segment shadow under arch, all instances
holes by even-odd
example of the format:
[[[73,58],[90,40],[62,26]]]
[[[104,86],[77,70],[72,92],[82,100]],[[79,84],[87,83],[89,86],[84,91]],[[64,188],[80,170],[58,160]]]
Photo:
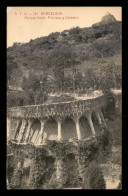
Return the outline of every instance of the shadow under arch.
[[[82,116],[79,120],[80,127],[81,133],[81,135],[82,139],[92,136],[92,134],[87,118],[84,116]]]
[[[44,134],[43,135],[45,141],[45,139],[50,140],[57,140],[58,138],[58,131],[57,122],[52,118],[51,118],[45,123],[44,128]]]
[[[96,132],[96,134],[100,134],[101,132],[101,128],[95,113],[93,110],[92,115],[92,120],[94,128]]]
[[[41,124],[39,120],[37,119],[35,119],[32,124],[29,138],[29,140],[28,138],[29,142],[35,143],[36,140],[38,136],[39,132],[41,128]]]
[[[77,139],[77,135],[75,123],[70,117],[68,117],[63,121],[62,126],[62,139],[65,140],[73,139]]]

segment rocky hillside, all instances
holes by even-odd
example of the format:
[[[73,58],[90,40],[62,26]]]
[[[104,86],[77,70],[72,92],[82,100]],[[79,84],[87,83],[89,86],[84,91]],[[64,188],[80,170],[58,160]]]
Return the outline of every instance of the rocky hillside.
[[[104,16],[103,17],[100,22],[95,24],[88,28],[82,28],[76,27],[69,30],[65,30],[62,32],[58,32],[52,33],[47,36],[41,37],[24,44],[20,43],[14,43],[12,47],[7,48],[8,55],[19,56],[33,56],[50,57],[56,57],[71,58],[71,57],[80,59],[84,60],[89,59],[96,57],[98,58],[107,57],[113,56],[119,54],[121,51],[121,22],[117,21],[116,20],[113,15],[109,14],[108,14]]]

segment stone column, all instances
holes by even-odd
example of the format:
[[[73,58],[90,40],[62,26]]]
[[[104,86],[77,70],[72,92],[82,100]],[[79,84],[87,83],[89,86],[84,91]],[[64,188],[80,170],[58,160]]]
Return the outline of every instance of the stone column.
[[[85,116],[88,120],[90,128],[92,132],[92,134],[94,137],[96,133],[95,132],[95,131],[92,120],[91,115],[93,113],[89,113],[85,114]]]
[[[30,119],[28,119],[28,124],[27,131],[25,136],[25,140],[23,141],[27,142],[27,140],[28,140],[31,129],[31,128],[33,121]]]
[[[62,121],[60,119],[57,121],[58,127],[58,141],[61,141],[62,139],[62,132],[61,127]]]
[[[44,124],[45,126],[46,120],[45,119],[41,119],[40,121],[41,125],[41,128],[37,137],[35,141],[35,144],[39,144],[38,145],[42,144],[43,140],[44,128]]]
[[[103,123],[105,127],[106,128],[107,128],[107,124],[106,123],[102,112],[100,108],[99,113],[100,115]]]
[[[20,142],[22,138],[25,128],[27,124],[27,121],[24,119],[22,119],[22,123],[18,137],[18,141]]]
[[[62,139],[62,128],[61,127],[63,119],[64,118],[58,117],[56,118],[55,119],[57,123],[58,129],[58,141],[61,141]]]
[[[77,115],[71,118],[74,120],[76,127],[76,129],[78,140],[81,140],[81,134],[79,121],[80,117],[81,116]]]
[[[7,140],[10,139],[11,133],[10,135],[11,127],[11,118],[9,117],[7,117]]]

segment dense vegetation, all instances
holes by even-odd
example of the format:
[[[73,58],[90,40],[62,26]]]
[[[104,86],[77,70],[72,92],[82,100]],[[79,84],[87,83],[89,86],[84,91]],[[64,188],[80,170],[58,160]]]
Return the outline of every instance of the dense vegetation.
[[[27,189],[25,188],[34,189],[54,189],[70,187],[82,187],[88,189],[88,188],[105,189],[105,182],[101,171],[99,167],[98,168],[99,161],[103,160],[106,155],[111,151],[111,145],[110,138],[108,132],[104,132],[102,135],[95,137],[97,138],[92,138],[88,141],[78,141],[76,140],[72,142],[66,141],[61,142],[55,141],[47,141],[47,146],[44,145],[40,146],[35,146],[31,144],[21,145],[23,144],[18,144],[13,141],[9,141],[9,146],[14,157],[8,157],[7,172],[8,188],[15,189]],[[31,159],[31,164],[26,167],[24,162],[26,158]],[[108,142],[105,144],[106,137]],[[93,169],[93,173],[89,171]],[[92,183],[93,180],[96,183]],[[10,166],[9,160],[11,164]]]
[[[97,90],[104,90],[112,88],[121,88],[121,22],[113,20],[107,24],[103,18],[102,23],[100,23],[88,28],[81,28],[77,27],[61,32],[56,32],[44,37],[41,37],[24,44],[20,43],[14,43],[13,46],[7,49],[7,69],[8,87],[15,86],[22,88],[23,92],[16,91],[12,93],[8,90],[8,105],[12,106],[44,103],[48,98],[49,93],[66,93],[64,92],[85,93],[88,89]]]
[[[98,26],[94,26],[87,28],[82,28],[76,27],[69,30],[66,30],[60,33],[61,32],[51,33],[50,35],[43,37],[38,38],[34,40],[30,40],[30,42],[24,44],[20,43],[14,43],[13,46],[8,48],[8,53],[9,55],[18,56],[25,56],[23,57],[30,56],[37,56],[46,58],[47,57],[53,58],[53,57],[74,58],[82,59],[84,60],[96,57],[107,57],[112,56],[118,54],[121,50],[121,22],[114,22],[110,24],[103,24]]]

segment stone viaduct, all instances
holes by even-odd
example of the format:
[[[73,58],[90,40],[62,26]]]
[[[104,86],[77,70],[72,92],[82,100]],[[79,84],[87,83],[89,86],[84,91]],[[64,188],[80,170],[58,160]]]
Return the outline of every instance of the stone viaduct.
[[[78,100],[65,102],[48,104],[13,107],[8,108],[7,117],[8,140],[15,140],[19,143],[27,143],[31,142],[35,145],[42,145],[46,143],[47,139],[52,140],[56,140],[61,141],[66,139],[68,140],[74,138],[80,140],[85,139],[89,137],[95,137],[96,133],[92,117],[92,113],[97,120],[98,124],[100,125],[101,129],[107,128],[107,127],[102,111],[102,107],[104,107],[106,100],[105,96],[103,94],[100,96],[91,98],[83,100]]]

